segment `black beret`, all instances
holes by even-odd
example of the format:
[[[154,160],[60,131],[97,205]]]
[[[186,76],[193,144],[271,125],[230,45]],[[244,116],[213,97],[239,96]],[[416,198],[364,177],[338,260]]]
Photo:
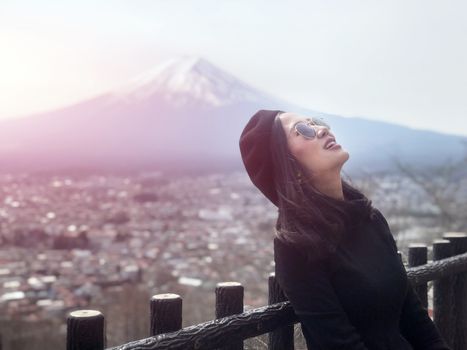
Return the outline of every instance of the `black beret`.
[[[278,113],[284,111],[276,110],[259,110],[252,116],[246,125],[240,137],[239,145],[243,162],[250,178],[253,183],[271,202],[278,206],[278,198],[274,183],[274,174],[270,148],[272,129],[273,123],[275,118]]]

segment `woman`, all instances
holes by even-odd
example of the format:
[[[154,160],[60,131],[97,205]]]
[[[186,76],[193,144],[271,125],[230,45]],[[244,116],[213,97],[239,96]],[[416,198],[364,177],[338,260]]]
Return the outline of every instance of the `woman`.
[[[275,110],[260,110],[251,117],[240,136],[240,151],[247,171],[252,181],[267,198],[279,208],[274,243],[275,274],[278,282],[300,321],[308,349],[316,350],[320,349],[373,350],[381,349],[402,350],[450,350],[407,279],[406,271],[398,254],[397,247],[387,222],[384,217],[361,192],[341,178],[341,168],[349,158],[349,153],[338,143],[329,126],[323,120],[294,113]]]

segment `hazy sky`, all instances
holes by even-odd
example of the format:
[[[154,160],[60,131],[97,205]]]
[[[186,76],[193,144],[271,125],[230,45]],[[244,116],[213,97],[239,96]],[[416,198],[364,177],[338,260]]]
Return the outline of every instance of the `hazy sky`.
[[[175,54],[193,54],[200,55],[251,85],[308,108],[330,113],[388,121],[413,127],[467,135],[467,5],[466,1],[410,0],[371,1],[341,0],[304,1],[212,0],[92,0],[60,1],[42,0],[0,0],[0,118],[8,118],[59,107],[123,84],[132,77],[149,69]]]

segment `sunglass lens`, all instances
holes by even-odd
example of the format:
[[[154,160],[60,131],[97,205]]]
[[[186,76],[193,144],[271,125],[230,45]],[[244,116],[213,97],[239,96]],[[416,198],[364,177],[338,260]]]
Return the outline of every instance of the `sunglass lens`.
[[[315,129],[311,126],[308,125],[304,123],[298,123],[296,126],[296,130],[302,135],[308,138],[314,138],[316,135]]]

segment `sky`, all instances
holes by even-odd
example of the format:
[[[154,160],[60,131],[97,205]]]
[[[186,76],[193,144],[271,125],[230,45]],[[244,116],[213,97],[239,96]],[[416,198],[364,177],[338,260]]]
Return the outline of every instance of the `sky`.
[[[467,3],[463,1],[407,0],[374,1],[338,0],[279,1],[275,0],[75,0],[0,0],[0,119],[19,117],[64,106],[123,85],[132,78],[150,69],[169,58],[180,54],[199,55],[253,86],[306,108],[347,117],[359,117],[390,122],[411,127],[467,136]]]

